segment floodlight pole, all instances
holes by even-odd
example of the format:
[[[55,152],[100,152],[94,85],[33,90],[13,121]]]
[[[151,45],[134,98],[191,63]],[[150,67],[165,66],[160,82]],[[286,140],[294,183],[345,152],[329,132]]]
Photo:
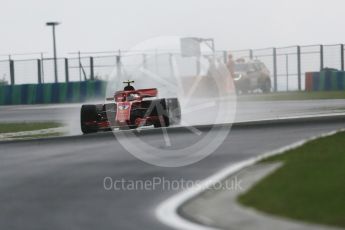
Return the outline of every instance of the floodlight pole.
[[[47,22],[46,25],[48,26],[52,26],[53,41],[53,45],[54,61],[54,69],[55,83],[59,82],[58,81],[58,75],[57,62],[57,58],[56,43],[55,26],[59,25],[61,23],[55,22]]]

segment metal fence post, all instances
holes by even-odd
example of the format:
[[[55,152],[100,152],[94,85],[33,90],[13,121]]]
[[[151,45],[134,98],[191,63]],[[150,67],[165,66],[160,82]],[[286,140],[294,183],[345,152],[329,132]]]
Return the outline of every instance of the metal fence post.
[[[169,53],[168,55],[169,59],[170,74],[171,77],[174,77],[174,67],[173,54]]]
[[[298,89],[300,92],[302,88],[301,85],[301,50],[300,46],[297,46],[297,66],[298,82]]]
[[[67,84],[69,81],[69,62],[67,58],[64,59],[65,65],[65,80]]]
[[[200,56],[196,56],[196,75],[199,76],[201,72],[201,69]]]
[[[227,62],[227,51],[223,51],[223,59],[225,65]]]
[[[324,49],[323,45],[320,45],[320,70],[324,69],[324,50],[323,47]]]
[[[78,59],[79,73],[79,80],[82,81],[82,70],[81,57],[81,53],[82,52],[78,51]]]
[[[10,70],[10,77],[11,85],[14,85],[15,83],[15,73],[14,62],[13,60],[9,60]]]
[[[289,56],[287,53],[285,56],[286,61],[285,65],[286,63],[286,82],[287,80],[286,85],[286,91],[289,91]]]
[[[116,55],[116,63],[117,73],[117,77],[120,77],[121,75],[121,71],[122,73],[121,68],[121,55],[119,51],[119,55]]]
[[[39,59],[37,59],[37,72],[38,80],[38,84],[42,84],[42,80],[41,69],[42,68],[41,64],[41,60]]]
[[[277,92],[277,57],[276,48],[273,48],[273,72],[274,88],[274,92]]]
[[[93,57],[90,57],[90,80],[94,80],[95,76],[94,75],[94,61]]]
[[[41,78],[43,84],[44,82],[44,57],[42,52],[41,54]]]
[[[143,68],[147,69],[147,55],[145,54],[142,55],[143,60],[143,64],[142,62]]]
[[[158,53],[156,48],[155,50],[155,54],[154,52],[155,59],[153,60],[155,60],[154,65],[155,63],[155,73],[158,74],[159,74],[159,70],[158,59]]]
[[[342,44],[340,45],[341,51],[341,71],[344,71],[344,44]]]

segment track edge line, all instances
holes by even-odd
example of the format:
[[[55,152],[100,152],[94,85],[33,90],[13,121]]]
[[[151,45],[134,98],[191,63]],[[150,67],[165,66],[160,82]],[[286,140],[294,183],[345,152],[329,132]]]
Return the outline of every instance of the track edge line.
[[[266,158],[273,156],[278,155],[290,150],[295,149],[311,141],[321,138],[330,136],[335,134],[341,132],[345,131],[344,129],[337,130],[314,136],[298,141],[286,146],[267,152],[256,157],[251,158],[231,165],[226,167],[215,174],[205,179],[198,185],[181,192],[169,198],[158,205],[155,210],[155,214],[159,221],[163,223],[168,226],[178,229],[182,230],[220,230],[220,229],[209,226],[202,225],[185,218],[178,213],[178,209],[184,204],[195,197],[199,195],[203,192],[209,187],[239,171],[260,161]]]

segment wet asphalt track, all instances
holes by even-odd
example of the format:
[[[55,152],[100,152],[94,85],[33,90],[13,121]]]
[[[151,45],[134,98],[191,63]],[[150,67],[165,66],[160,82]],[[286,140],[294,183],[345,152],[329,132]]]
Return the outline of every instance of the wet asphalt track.
[[[163,168],[149,165],[138,160],[124,150],[111,133],[46,140],[29,141],[14,143],[0,143],[0,229],[54,230],[67,229],[122,229],[170,229],[157,221],[154,215],[155,208],[162,201],[178,191],[158,189],[151,191],[106,191],[103,187],[103,179],[108,176],[115,179],[138,180],[152,180],[155,176],[169,180],[179,179],[190,180],[199,180],[207,177],[228,165],[292,143],[311,136],[345,127],[344,119],[338,119],[334,121],[290,124],[260,125],[234,127],[224,143],[217,150],[213,155],[193,165],[180,168]],[[182,146],[194,140],[196,135],[185,130],[170,133],[171,140],[177,145]],[[161,146],[161,133],[149,132],[141,132],[141,137],[154,146]]]
[[[29,141],[14,143],[0,143],[0,229],[147,229],[170,229],[157,221],[154,215],[155,207],[162,201],[178,191],[158,189],[151,191],[106,191],[103,187],[103,179],[110,176],[114,179],[139,180],[151,180],[155,177],[164,178],[168,180],[180,179],[189,180],[200,180],[228,165],[286,145],[304,138],[345,127],[345,122],[339,119],[335,121],[262,126],[234,127],[226,140],[214,154],[200,162],[190,166],[179,168],[163,168],[149,165],[138,160],[124,150],[111,133],[104,133],[99,135],[81,136],[47,140]],[[293,116],[343,112],[345,100],[324,100],[320,101],[249,102],[243,102],[238,105],[236,121],[279,118]],[[79,111],[80,105],[47,105],[43,106],[11,106],[0,107],[0,122],[21,121],[51,121],[58,120],[69,123],[73,134],[79,134]],[[196,139],[195,135],[186,130],[170,133],[171,141],[177,146],[184,146]],[[162,146],[162,137],[159,132],[142,132],[141,137],[154,146]]]
[[[345,99],[336,99],[334,100],[311,100],[289,101],[241,101],[237,103],[237,115],[235,121],[236,122],[261,119],[271,119],[289,116],[311,115],[329,113],[334,113],[345,112]],[[61,105],[57,104],[55,105],[34,105],[0,106],[0,122],[35,121],[61,121],[70,124],[76,123],[76,130],[74,134],[79,133],[79,115],[81,104],[63,104]]]

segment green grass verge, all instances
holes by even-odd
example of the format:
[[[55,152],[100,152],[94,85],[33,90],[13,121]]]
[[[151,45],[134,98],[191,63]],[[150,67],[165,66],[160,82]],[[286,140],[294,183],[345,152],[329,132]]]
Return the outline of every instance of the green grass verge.
[[[322,91],[318,92],[285,92],[277,93],[261,94],[257,94],[239,95],[238,98],[241,102],[241,100],[246,101],[264,101],[269,100],[273,101],[278,100],[306,100],[327,99],[345,99],[345,91]]]
[[[271,214],[292,218],[304,221],[336,226],[345,227],[345,131],[329,137],[322,138],[308,143],[297,149],[289,151],[283,154],[266,159],[264,162],[272,162],[281,161],[285,163],[281,168],[261,181],[246,193],[242,195],[238,198],[239,202],[243,204]]]
[[[38,122],[30,123],[22,122],[20,123],[0,123],[0,133],[9,133],[26,131],[30,131],[44,129],[61,127],[63,125],[62,124],[55,122]]]

